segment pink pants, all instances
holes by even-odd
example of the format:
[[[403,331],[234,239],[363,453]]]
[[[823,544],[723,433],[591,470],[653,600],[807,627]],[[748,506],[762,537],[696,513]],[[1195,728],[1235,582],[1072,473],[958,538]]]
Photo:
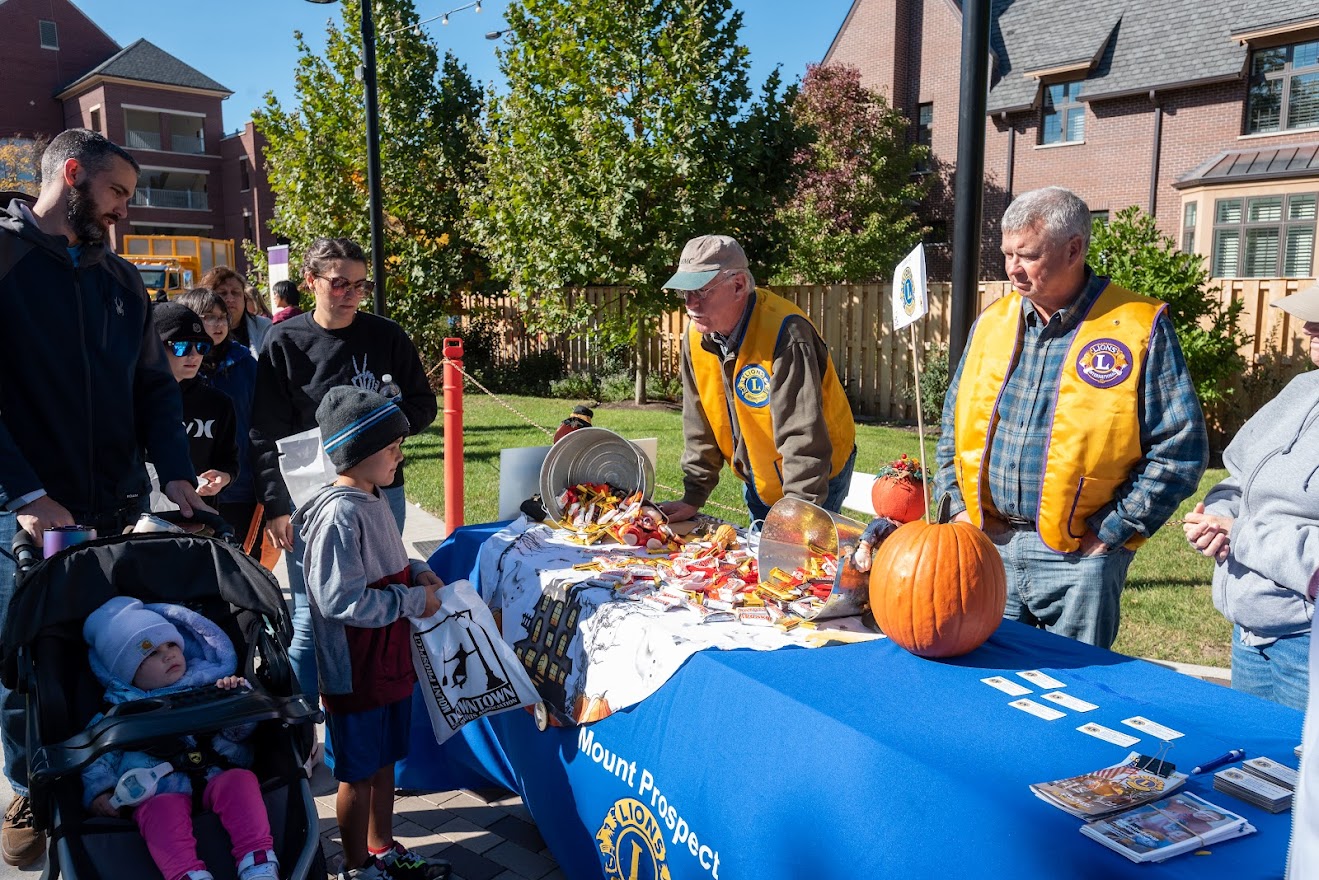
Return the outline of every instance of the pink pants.
[[[198,858],[192,823],[192,796],[180,793],[168,793],[154,796],[137,807],[134,818],[146,842],[151,856],[166,880],[181,880],[190,871],[206,870],[205,864]],[[232,854],[236,863],[251,852],[274,849],[268,818],[257,778],[249,769],[229,769],[209,781],[203,795],[203,807],[217,814],[233,843]]]

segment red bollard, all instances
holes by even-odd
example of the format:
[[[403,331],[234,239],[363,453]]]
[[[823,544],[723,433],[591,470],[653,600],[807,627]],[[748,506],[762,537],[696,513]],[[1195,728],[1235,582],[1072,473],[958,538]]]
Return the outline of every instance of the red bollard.
[[[443,371],[443,389],[444,407],[443,411],[445,498],[444,522],[446,535],[464,524],[463,400],[463,377],[460,371],[463,354],[462,340],[458,338],[445,338],[442,351],[445,360]]]

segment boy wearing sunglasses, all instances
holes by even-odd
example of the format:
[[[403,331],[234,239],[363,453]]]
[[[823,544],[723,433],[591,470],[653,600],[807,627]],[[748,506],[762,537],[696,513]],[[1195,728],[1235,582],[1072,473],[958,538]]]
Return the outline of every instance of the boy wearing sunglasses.
[[[233,403],[227,395],[196,379],[204,357],[212,349],[212,343],[200,317],[188,307],[176,302],[154,304],[153,317],[155,329],[164,346],[167,361],[182,394],[184,428],[189,438],[191,460],[198,479],[198,494],[205,497],[214,496],[230,483],[238,470],[238,448],[236,434],[236,417]]]

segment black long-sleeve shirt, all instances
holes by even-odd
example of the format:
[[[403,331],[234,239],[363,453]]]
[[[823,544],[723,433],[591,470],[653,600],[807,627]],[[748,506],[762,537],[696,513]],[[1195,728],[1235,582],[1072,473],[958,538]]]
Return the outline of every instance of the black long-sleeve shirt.
[[[250,435],[256,458],[257,493],[269,517],[291,514],[292,504],[278,466],[277,440],[316,427],[316,409],[328,389],[347,384],[381,393],[385,374],[402,390],[399,404],[415,435],[430,425],[437,416],[437,403],[416,350],[403,329],[393,321],[362,311],[347,328],[328,330],[315,323],[313,313],[302,314],[272,327],[260,353]],[[403,482],[403,470],[400,466],[394,486]]]

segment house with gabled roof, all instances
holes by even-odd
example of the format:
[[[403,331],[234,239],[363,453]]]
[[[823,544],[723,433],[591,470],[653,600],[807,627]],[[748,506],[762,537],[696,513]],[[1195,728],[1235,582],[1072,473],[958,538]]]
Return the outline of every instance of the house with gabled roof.
[[[993,0],[991,19],[991,72],[986,121],[985,277],[1001,277],[993,226],[1013,194],[1055,183],[1070,187],[1085,199],[1098,218],[1137,204],[1185,249],[1203,255],[1216,277],[1313,277],[1315,273],[1316,204],[1319,199],[1319,5],[1313,0]],[[954,0],[855,0],[823,61],[858,66],[865,81],[909,117],[913,138],[932,147],[935,171],[951,172],[956,159],[961,11]],[[951,227],[951,206],[939,187],[927,208],[938,239]]]
[[[122,48],[74,4],[68,0],[0,0],[0,62],[6,87],[0,90],[0,139],[47,139],[67,128],[86,126],[125,147],[141,165],[138,187],[130,203],[128,215],[111,234],[115,245],[127,234],[181,235],[248,240],[261,247],[275,243],[266,225],[273,212],[273,197],[265,183],[260,140],[249,123],[244,131],[226,136],[223,130],[221,104],[232,92],[217,81],[143,38]],[[239,246],[237,270],[244,271],[246,260]]]

